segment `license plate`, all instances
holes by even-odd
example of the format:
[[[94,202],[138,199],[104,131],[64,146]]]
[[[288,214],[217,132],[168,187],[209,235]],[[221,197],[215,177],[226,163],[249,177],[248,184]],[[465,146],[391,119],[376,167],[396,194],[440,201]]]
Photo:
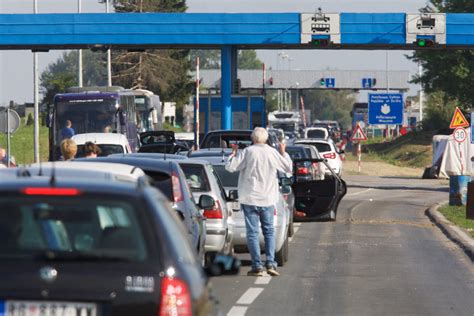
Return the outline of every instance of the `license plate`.
[[[13,301],[9,300],[9,301],[0,302],[0,316],[97,316],[97,308],[96,304],[90,303],[64,302],[31,301]]]

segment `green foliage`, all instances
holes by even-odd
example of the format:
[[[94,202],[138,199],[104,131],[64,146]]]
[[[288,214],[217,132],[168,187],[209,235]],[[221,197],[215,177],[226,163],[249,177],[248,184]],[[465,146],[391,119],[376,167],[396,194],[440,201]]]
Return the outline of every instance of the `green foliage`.
[[[149,89],[160,96],[161,100],[168,101],[175,101],[179,106],[187,102],[188,98],[192,92],[193,87],[193,83],[188,73],[191,68],[191,63],[189,59],[187,50],[148,50],[145,52],[135,52],[117,51],[113,52],[112,69],[113,67],[113,83],[119,85],[129,88]],[[167,0],[142,0],[138,1],[118,0],[114,3],[116,12],[185,12],[186,8],[185,1]]]
[[[28,114],[26,125],[29,126],[33,125],[34,124],[34,120],[32,114],[30,114],[32,113]]]
[[[423,129],[433,131],[435,131],[448,128],[456,106],[456,102],[449,99],[446,93],[440,92],[435,92],[430,94],[428,100],[425,112],[425,116],[423,120]]]
[[[443,205],[439,210],[445,217],[456,225],[468,231],[473,238],[474,236],[474,220],[466,219],[466,206],[457,206]]]
[[[256,51],[254,50],[240,50],[238,54],[238,68],[241,69],[261,69],[263,63],[257,57]]]
[[[470,50],[424,50],[419,50],[407,58],[420,63],[424,66],[424,72],[421,77],[417,76],[412,83],[422,83],[428,93],[438,92],[441,91],[446,94],[446,100],[454,100],[458,102],[458,106],[465,110],[469,110],[474,102],[474,93],[472,93],[472,88],[474,84],[474,52]],[[454,12],[458,13],[465,12],[473,12],[474,8],[474,1],[470,0],[431,0],[429,5],[422,11],[432,12],[436,11],[443,12]]]
[[[41,86],[45,91],[43,103],[52,104],[54,96],[58,93],[65,92],[68,87],[74,86],[78,85],[77,75],[78,71],[78,51],[71,51],[69,52],[65,52],[56,62],[49,64],[47,68],[40,76]],[[104,54],[93,52],[89,50],[83,50],[83,86],[106,85],[106,63]]]
[[[200,57],[200,69],[220,69],[221,61],[221,56],[219,50],[190,50],[190,57],[193,67],[195,64],[196,57]],[[237,61],[239,69],[261,69],[263,64],[261,60],[258,59],[257,54],[255,50],[240,50],[238,53],[238,61]]]
[[[305,109],[311,109],[312,113],[312,120],[336,120],[344,127],[351,127],[351,122],[350,111],[352,110],[352,106],[356,101],[355,95],[351,92],[347,91],[321,90],[306,91],[304,97]]]

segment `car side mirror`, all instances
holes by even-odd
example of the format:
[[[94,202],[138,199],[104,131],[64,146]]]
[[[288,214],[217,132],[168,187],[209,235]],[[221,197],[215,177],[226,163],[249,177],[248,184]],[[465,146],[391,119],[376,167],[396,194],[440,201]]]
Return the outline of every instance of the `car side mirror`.
[[[224,254],[219,252],[207,252],[207,261],[205,267],[206,274],[209,276],[219,276],[225,274],[238,274],[240,270],[241,265],[241,261],[237,257],[229,255]]]
[[[215,206],[215,202],[214,198],[208,195],[201,195],[199,199],[198,207],[202,209],[209,209]]]
[[[283,177],[284,178],[280,178],[280,182],[281,186],[291,186],[292,184],[292,180],[291,178]]]
[[[228,201],[234,201],[238,200],[238,190],[230,190],[228,194]]]

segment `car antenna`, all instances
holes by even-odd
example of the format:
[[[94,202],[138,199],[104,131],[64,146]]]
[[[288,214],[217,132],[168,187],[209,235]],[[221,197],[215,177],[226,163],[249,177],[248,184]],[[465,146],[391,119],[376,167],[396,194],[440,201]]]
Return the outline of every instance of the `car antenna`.
[[[56,184],[55,167],[55,165],[53,161],[52,164],[51,171],[50,186],[55,186]]]

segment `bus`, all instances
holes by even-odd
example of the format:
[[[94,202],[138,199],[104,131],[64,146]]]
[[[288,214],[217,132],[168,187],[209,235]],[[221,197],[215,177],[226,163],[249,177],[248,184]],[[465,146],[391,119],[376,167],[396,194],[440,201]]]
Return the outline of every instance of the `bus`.
[[[362,128],[368,126],[368,103],[354,103],[352,107],[351,115],[352,119],[352,129],[356,128],[355,127],[358,123],[360,124]]]
[[[132,92],[135,97],[135,101],[138,124],[138,132],[145,132],[161,130],[163,129],[162,108],[159,96],[155,94],[151,91],[143,89],[128,90]]]
[[[128,139],[132,152],[137,151],[139,145],[137,131],[137,115],[134,94],[118,86],[113,86],[109,87],[73,87],[68,89],[66,93],[57,94],[54,98],[53,108],[49,112],[48,119],[50,152],[49,155],[49,160],[54,161],[60,159],[60,151],[59,146],[62,140],[61,131],[65,126],[67,121],[70,121],[75,134],[112,132],[124,134]]]

